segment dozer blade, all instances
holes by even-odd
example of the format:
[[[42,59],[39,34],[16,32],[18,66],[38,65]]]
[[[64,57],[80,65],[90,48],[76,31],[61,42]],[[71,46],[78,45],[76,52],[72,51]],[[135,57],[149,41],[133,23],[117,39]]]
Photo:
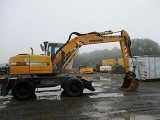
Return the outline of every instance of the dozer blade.
[[[139,86],[138,80],[136,79],[135,78],[135,74],[134,76],[132,72],[132,74],[128,73],[130,74],[126,74],[124,78],[124,81],[121,87],[119,88],[122,90],[127,91],[131,91],[136,90]]]
[[[84,88],[89,89],[87,90],[95,91],[95,89],[92,85],[92,81],[87,81],[89,80],[82,79],[84,86]]]

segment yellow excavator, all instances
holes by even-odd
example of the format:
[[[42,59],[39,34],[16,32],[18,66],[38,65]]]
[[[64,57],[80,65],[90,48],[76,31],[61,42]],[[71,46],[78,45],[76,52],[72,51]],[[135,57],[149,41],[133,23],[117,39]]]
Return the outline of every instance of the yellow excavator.
[[[68,96],[74,97],[82,95],[84,88],[94,91],[95,90],[92,85],[92,81],[84,79],[80,76],[76,76],[68,75],[63,74],[67,65],[69,64],[75,55],[76,51],[82,46],[84,45],[104,43],[115,42],[119,42],[121,49],[124,62],[124,67],[126,73],[124,77],[124,82],[120,88],[126,91],[133,90],[137,89],[139,85],[137,81],[135,73],[129,70],[129,63],[130,47],[131,43],[129,34],[124,30],[117,32],[108,31],[102,32],[92,32],[84,34],[79,34],[81,33],[75,32],[71,33],[68,39],[65,44],[60,43],[56,43],[44,42],[44,45],[41,44],[41,47],[44,53],[39,55],[33,54],[33,48],[31,54],[20,54],[13,56],[9,59],[9,76],[3,79],[0,79],[0,83],[2,86],[1,93],[6,95],[11,89],[13,97],[17,100],[27,100],[32,98],[35,94],[35,89],[42,87],[52,87],[60,85],[64,89],[64,93]],[[76,35],[77,36],[72,38],[72,35]],[[118,36],[117,33],[121,33]]]

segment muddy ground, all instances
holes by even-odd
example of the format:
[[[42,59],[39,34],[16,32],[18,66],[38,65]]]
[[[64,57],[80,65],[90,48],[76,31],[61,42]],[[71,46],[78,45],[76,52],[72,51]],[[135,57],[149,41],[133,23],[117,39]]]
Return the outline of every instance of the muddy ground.
[[[79,120],[83,119],[90,120],[160,120],[160,82],[140,82],[140,87],[135,91],[123,91],[118,89],[121,85],[123,81],[123,75],[114,75],[103,73],[99,74],[95,74],[85,75],[84,77],[89,79],[93,79],[93,86],[97,89],[93,92],[87,91],[89,90],[84,90],[84,94],[80,97],[65,97],[63,94],[63,89],[60,89],[60,85],[55,88],[49,88],[55,91],[50,91],[40,92],[45,89],[38,89],[38,92],[36,92],[37,98],[33,100],[27,101],[17,101],[10,95],[4,97],[0,97],[0,120],[20,120],[24,119],[29,120]]]

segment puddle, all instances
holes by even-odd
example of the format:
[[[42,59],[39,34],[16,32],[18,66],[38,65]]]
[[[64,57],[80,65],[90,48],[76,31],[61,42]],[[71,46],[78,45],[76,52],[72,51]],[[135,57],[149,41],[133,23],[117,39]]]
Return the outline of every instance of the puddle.
[[[156,118],[152,116],[139,115],[137,116],[127,116],[123,118],[110,118],[107,120],[159,120],[159,118]]]
[[[105,114],[99,113],[98,112],[87,112],[82,114],[83,116],[86,116],[90,118],[91,117],[91,118],[97,118],[97,120],[102,120],[100,118],[102,118],[102,117],[104,118],[106,115]],[[108,119],[104,119],[104,120],[108,120]],[[103,119],[102,119],[103,120]]]
[[[160,120],[160,118],[157,118],[153,116],[145,115],[129,115],[131,114],[126,112],[128,111],[124,110],[120,110],[122,111],[113,111],[112,113],[110,112],[90,112],[84,113],[81,115],[86,116],[91,118],[95,118],[99,120]],[[115,114],[115,116],[112,116],[112,114]]]
[[[87,80],[92,81],[94,80],[94,77],[82,76],[82,78]]]
[[[7,106],[0,106],[0,109],[3,109]]]
[[[132,117],[135,118],[132,120],[160,120],[159,118],[156,118],[151,116],[139,115],[140,116],[136,116]]]
[[[92,82],[92,86],[97,87],[101,87],[103,84],[99,82]]]
[[[98,78],[94,81],[93,80],[92,85],[97,87],[110,86],[116,84],[120,84],[121,87],[121,83],[116,82],[119,81],[109,77],[108,78],[106,77],[100,77]]]
[[[112,81],[112,78],[100,77],[99,80]]]
[[[100,87],[103,88],[101,87],[111,88],[112,83],[107,82],[109,83],[97,82],[92,82],[92,86],[96,87]]]
[[[87,89],[84,89],[83,93],[98,93],[103,91],[103,88],[95,88],[95,91],[91,91]]]
[[[109,114],[113,114],[122,113],[126,113],[128,111],[124,110],[119,110],[121,111],[115,111],[109,112]]]
[[[0,96],[0,100],[11,99],[13,97],[10,95],[6,95],[8,96]]]
[[[153,116],[147,115],[135,115],[134,113],[134,115],[129,112],[130,111],[124,110],[120,110],[116,111],[108,112],[108,117],[110,118],[107,120],[111,120],[109,119],[113,120],[159,120],[159,119]]]
[[[4,102],[0,103],[0,109],[4,109],[6,107],[6,103],[7,104],[11,101],[2,101]]]
[[[11,101],[5,101],[1,103],[3,104],[4,105],[5,105]]]
[[[88,96],[91,98],[95,98],[108,97],[118,97],[125,96],[121,93],[100,93],[102,94],[92,95]]]

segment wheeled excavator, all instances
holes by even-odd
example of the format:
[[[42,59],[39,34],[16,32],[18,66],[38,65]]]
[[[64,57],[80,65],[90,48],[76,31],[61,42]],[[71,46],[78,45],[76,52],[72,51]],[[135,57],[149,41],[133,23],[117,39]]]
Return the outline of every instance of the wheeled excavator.
[[[0,79],[0,83],[4,87],[1,90],[6,96],[11,89],[13,97],[17,100],[27,100],[32,98],[35,94],[35,89],[43,87],[52,87],[60,85],[64,89],[64,93],[68,96],[75,97],[82,95],[84,88],[94,91],[95,90],[92,85],[92,81],[84,79],[80,76],[76,76],[67,74],[63,74],[67,65],[70,63],[79,48],[84,45],[104,43],[115,42],[119,42],[121,48],[125,71],[126,73],[124,77],[124,81],[120,89],[127,91],[133,90],[137,89],[139,85],[134,72],[129,70],[129,63],[130,47],[131,43],[129,34],[124,30],[117,32],[108,31],[102,32],[93,32],[82,34],[77,32],[73,32],[69,35],[69,39],[67,40],[65,44],[60,43],[56,43],[44,42],[44,45],[41,44],[41,47],[45,54],[33,54],[33,48],[31,54],[20,54],[10,57],[9,62],[9,77],[4,79]],[[76,35],[77,36],[72,38],[72,35]],[[114,34],[120,33],[118,36]]]

